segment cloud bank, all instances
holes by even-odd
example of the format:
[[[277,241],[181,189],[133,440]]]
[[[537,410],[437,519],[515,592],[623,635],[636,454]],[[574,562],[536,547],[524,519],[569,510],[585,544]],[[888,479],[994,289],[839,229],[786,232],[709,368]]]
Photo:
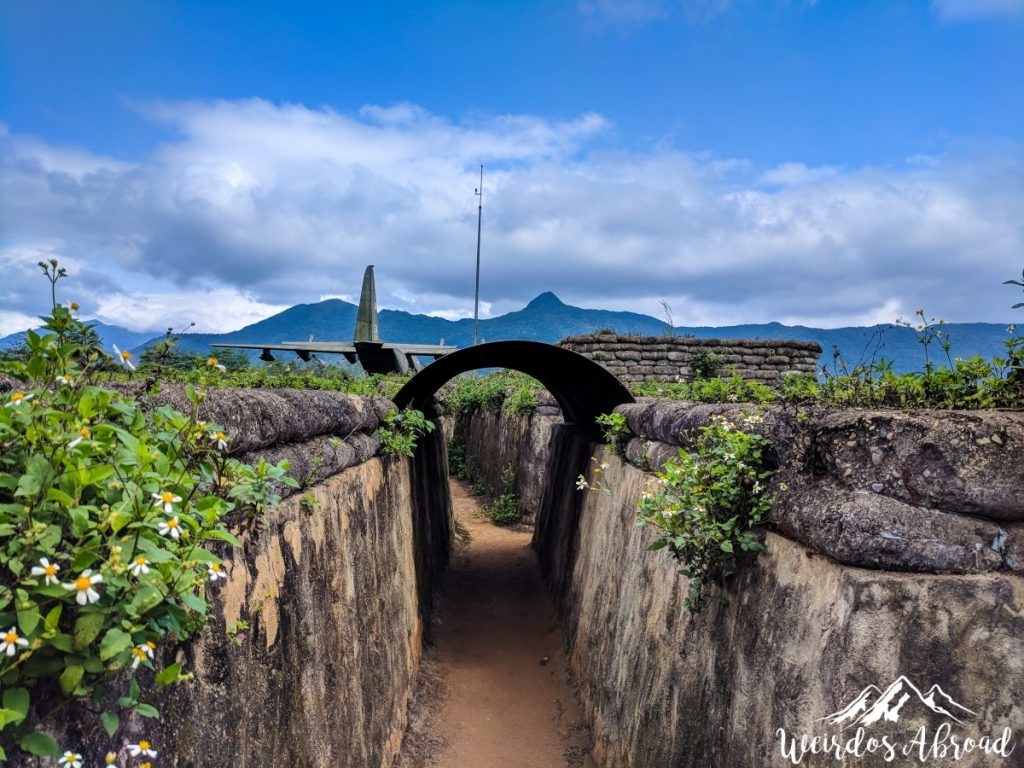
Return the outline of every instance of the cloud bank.
[[[230,331],[294,304],[357,294],[364,265],[375,263],[380,306],[451,317],[472,315],[479,164],[485,164],[481,293],[490,314],[517,309],[538,293],[552,289],[568,303],[662,314],[660,300],[669,302],[678,325],[777,321],[829,326],[886,322],[922,307],[949,320],[1009,321],[1016,296],[1000,283],[1019,274],[1024,243],[1024,147],[1010,143],[951,143],[941,154],[913,157],[887,167],[809,167],[798,160],[760,168],[741,158],[712,157],[663,146],[628,153],[598,149],[614,127],[596,113],[558,121],[529,115],[471,116],[455,122],[414,105],[368,106],[355,113],[255,100],[152,104],[145,115],[173,130],[174,138],[131,164],[0,130],[0,266],[4,271],[0,333],[12,332],[47,308],[48,288],[35,262],[58,257],[72,275],[58,286],[60,299],[81,302],[84,315],[142,331],[195,322],[197,331]]]

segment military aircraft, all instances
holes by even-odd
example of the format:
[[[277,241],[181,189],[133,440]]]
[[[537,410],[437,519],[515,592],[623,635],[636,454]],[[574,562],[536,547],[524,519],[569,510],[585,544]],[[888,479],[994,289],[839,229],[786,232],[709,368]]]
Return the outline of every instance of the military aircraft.
[[[368,265],[364,273],[353,339],[352,343],[339,342],[287,341],[276,343],[215,343],[211,347],[262,349],[260,359],[266,361],[274,360],[273,352],[294,352],[301,359],[308,362],[317,354],[342,354],[349,363],[359,363],[367,373],[394,373],[407,374],[410,370],[417,371],[421,369],[420,357],[430,357],[434,359],[457,350],[456,346],[443,344],[436,345],[384,342],[379,337],[374,271],[374,265]]]

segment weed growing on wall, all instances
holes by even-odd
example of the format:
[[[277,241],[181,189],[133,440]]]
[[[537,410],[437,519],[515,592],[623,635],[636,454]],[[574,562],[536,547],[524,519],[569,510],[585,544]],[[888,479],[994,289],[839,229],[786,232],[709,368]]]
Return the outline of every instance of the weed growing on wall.
[[[169,685],[183,676],[178,662],[160,669],[158,649],[163,638],[188,639],[205,624],[209,609],[205,592],[227,576],[213,545],[237,543],[223,521],[233,509],[256,515],[280,499],[273,490],[287,467],[280,465],[245,466],[225,454],[229,438],[220,427],[197,418],[203,392],[189,388],[190,413],[182,414],[166,406],[147,413],[133,399],[94,385],[95,355],[75,340],[88,334],[66,308],[58,306],[44,320],[44,331],[27,333],[28,360],[4,362],[0,370],[18,380],[18,388],[0,397],[0,687],[3,691],[0,712],[0,761],[13,747],[34,755],[59,755],[60,747],[41,731],[54,703],[52,695],[91,700],[111,738],[119,731],[121,710],[154,719],[159,714],[144,698],[135,678],[116,706],[104,703],[107,680],[114,673],[134,674],[142,667],[154,669],[158,685]]]
[[[707,350],[703,350],[694,356],[689,365],[691,371],[695,380],[709,380],[717,377],[724,363],[723,357],[713,352]]]
[[[595,420],[600,427],[605,441],[616,454],[620,455],[624,453],[626,443],[631,433],[626,423],[625,417],[619,413],[598,414]]]
[[[641,497],[637,523],[651,525],[658,529],[658,537],[651,549],[667,549],[680,563],[680,572],[690,579],[690,590],[685,602],[686,610],[699,611],[706,603],[705,585],[712,579],[725,577],[733,571],[736,556],[741,552],[752,552],[763,548],[754,529],[767,518],[772,503],[764,487],[773,472],[765,468],[764,453],[771,443],[758,431],[763,419],[759,414],[743,416],[739,425],[719,415],[701,429],[692,449],[681,448],[676,459],[669,461]]]
[[[604,474],[608,470],[609,466],[608,462],[604,461],[599,462],[598,457],[591,457],[591,462],[595,465],[592,471],[594,478],[593,483],[590,483],[583,474],[579,475],[576,482],[576,488],[578,491],[591,490],[598,491],[608,496],[614,495],[615,490],[611,485],[607,483]]]
[[[407,409],[402,411],[393,410],[385,417],[383,425],[377,430],[377,436],[380,443],[380,452],[385,455],[396,455],[413,456],[417,442],[423,436],[432,432],[435,427],[433,421],[427,419],[423,413],[414,409]]]

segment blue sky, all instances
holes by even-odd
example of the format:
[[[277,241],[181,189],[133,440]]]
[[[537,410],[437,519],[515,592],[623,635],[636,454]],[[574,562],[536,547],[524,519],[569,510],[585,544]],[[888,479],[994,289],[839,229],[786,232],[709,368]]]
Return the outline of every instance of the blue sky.
[[[35,265],[40,258],[58,257],[73,274],[61,290],[91,317],[141,330],[196,323],[199,330],[231,330],[293,304],[334,296],[354,299],[364,264],[375,263],[381,305],[454,317],[472,314],[478,167],[485,169],[482,298],[486,313],[509,312],[547,289],[573,304],[661,313],[661,300],[669,302],[677,323],[712,325],[773,320],[827,326],[891,321],[920,307],[951,320],[1011,321],[1017,297],[1001,284],[1024,265],[1024,0],[575,0],[540,2],[241,3],[6,0],[0,7],[0,263],[7,278],[0,290],[0,333],[18,330],[45,308],[47,291]]]

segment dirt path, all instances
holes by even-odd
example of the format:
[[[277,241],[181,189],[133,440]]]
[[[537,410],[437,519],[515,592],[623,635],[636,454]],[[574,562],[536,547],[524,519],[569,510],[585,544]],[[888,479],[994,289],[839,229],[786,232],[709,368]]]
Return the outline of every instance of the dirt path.
[[[531,532],[496,527],[483,517],[478,500],[469,495],[464,485],[453,481],[452,494],[456,524],[469,533],[469,543],[460,542],[445,580],[433,631],[434,645],[425,649],[411,725],[399,764],[400,768],[435,766],[443,768],[583,768],[589,765],[589,736],[568,678],[567,665],[554,610],[530,546]]]

